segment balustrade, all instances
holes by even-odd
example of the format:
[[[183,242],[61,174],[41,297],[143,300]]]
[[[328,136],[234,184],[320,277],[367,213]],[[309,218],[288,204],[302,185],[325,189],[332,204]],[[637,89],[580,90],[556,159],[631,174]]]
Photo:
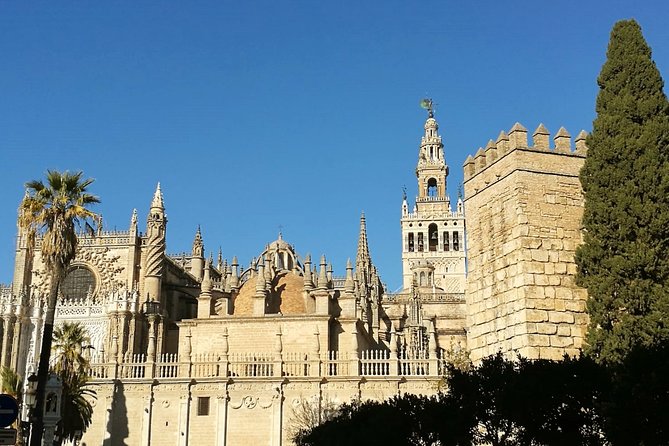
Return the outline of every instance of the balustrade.
[[[105,360],[100,356],[92,357],[87,374],[94,380],[116,379],[223,378],[227,377],[252,378],[266,378],[276,376],[298,377],[399,376],[437,376],[446,372],[446,360],[442,358],[430,358],[426,355],[410,356],[403,352],[395,353],[385,350],[362,350],[358,356],[346,352],[328,351],[320,355],[298,352],[264,353],[198,354],[179,358],[177,354],[163,354],[154,363],[143,354],[127,355],[121,361]]]

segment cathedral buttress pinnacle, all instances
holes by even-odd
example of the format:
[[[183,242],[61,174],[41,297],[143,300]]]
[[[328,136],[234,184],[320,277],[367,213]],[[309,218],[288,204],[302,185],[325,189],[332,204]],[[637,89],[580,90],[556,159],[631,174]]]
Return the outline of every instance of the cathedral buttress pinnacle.
[[[144,294],[152,300],[160,300],[161,296],[161,279],[163,271],[163,263],[166,246],[166,228],[167,220],[165,213],[162,191],[161,191],[159,182],[152,200],[149,213],[147,218],[146,243],[142,253],[144,266]]]
[[[153,199],[151,203],[151,207],[152,211],[155,208],[164,210],[164,206],[163,197],[160,185],[160,181],[159,183],[158,181],[156,190],[154,194]]]
[[[192,255],[195,257],[204,257],[204,246],[201,233],[201,229],[199,225],[198,226],[193,243],[192,248]]]
[[[366,225],[366,221],[364,212],[362,212],[360,219],[360,227],[358,244],[356,262],[356,269],[364,268],[367,272],[371,263],[371,257],[369,251],[367,236]]]

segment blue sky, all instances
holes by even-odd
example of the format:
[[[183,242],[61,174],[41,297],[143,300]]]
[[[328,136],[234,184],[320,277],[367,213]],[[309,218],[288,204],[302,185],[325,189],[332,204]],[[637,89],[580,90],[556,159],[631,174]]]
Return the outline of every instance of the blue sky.
[[[416,194],[415,167],[425,113],[417,104],[426,95],[434,99],[450,172],[447,189],[456,197],[466,156],[520,120],[531,132],[541,121],[553,132],[563,125],[575,136],[582,128],[590,131],[597,91],[596,78],[604,60],[611,25],[620,18],[637,18],[663,76],[669,77],[669,1],[585,1],[349,1],[30,2],[0,1],[0,190],[0,283],[12,281],[17,207],[25,181],[42,177],[47,169],[82,170],[96,181],[90,189],[103,200],[96,210],[104,215],[106,229],[127,229],[133,207],[138,209],[142,228],[156,182],[162,183],[168,215],[168,252],[190,251],[197,224],[201,225],[207,252],[221,248],[228,259],[235,255],[245,264],[275,238],[280,228],[300,254],[327,255],[338,275],[343,275],[347,256],[355,258],[360,212],[366,211],[371,254],[390,290],[401,285],[399,217],[403,184],[411,197]]]

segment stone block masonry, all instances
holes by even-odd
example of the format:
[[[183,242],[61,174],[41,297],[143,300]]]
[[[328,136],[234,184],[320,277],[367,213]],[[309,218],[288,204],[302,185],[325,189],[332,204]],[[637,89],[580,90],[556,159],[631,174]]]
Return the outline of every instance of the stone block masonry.
[[[578,175],[586,156],[585,131],[576,137],[576,149],[572,151],[570,134],[562,127],[554,137],[555,148],[549,148],[549,131],[541,124],[533,134],[533,145],[528,147],[527,130],[517,122],[508,133],[501,132],[496,142],[491,141],[465,162],[465,211],[468,253],[467,302],[468,347],[474,362],[500,351],[512,356],[518,353],[525,357],[559,359],[565,354],[575,355],[583,345],[588,319],[585,311],[586,291],[574,285],[576,266],[574,260],[575,249],[582,241],[580,229],[583,209],[583,195]]]

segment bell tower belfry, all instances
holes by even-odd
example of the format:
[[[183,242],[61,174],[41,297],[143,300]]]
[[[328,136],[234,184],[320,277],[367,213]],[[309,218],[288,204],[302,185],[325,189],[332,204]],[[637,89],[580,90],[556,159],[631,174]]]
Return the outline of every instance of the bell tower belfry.
[[[445,203],[447,207],[450,206],[450,200],[446,191],[446,181],[449,170],[444,159],[443,144],[438,133],[438,125],[434,117],[432,109],[430,109],[427,121],[424,126],[425,132],[421,140],[418,163],[416,169],[416,173],[418,181],[418,194],[417,207],[423,202],[430,201],[434,203]]]
[[[454,212],[446,187],[449,170],[444,158],[444,148],[430,99],[423,102],[428,110],[428,117],[424,125],[424,134],[421,139],[416,170],[418,192],[412,212],[405,193],[403,198],[401,223],[402,235],[403,290],[410,290],[413,284],[422,293],[444,294],[464,293],[465,279],[464,213],[460,197]]]

